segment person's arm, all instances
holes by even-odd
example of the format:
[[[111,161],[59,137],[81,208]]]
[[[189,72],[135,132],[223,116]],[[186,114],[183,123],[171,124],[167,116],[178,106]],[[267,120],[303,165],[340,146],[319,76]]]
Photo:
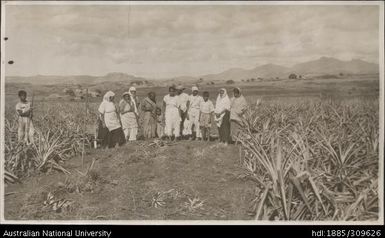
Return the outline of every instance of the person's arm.
[[[142,101],[144,102],[142,102],[140,107],[142,111],[147,111],[146,104],[144,100]],[[139,107],[138,106],[138,108],[139,108]]]
[[[163,99],[163,103],[162,108],[163,106],[162,111],[163,111],[162,116],[162,120],[164,123],[165,119],[165,115],[166,107],[166,103]]]
[[[247,110],[247,102],[244,98],[243,103],[243,104],[239,114],[240,117],[243,117],[244,114]]]
[[[186,103],[186,119],[189,120],[189,113],[188,113],[190,109],[190,99],[189,97]]]
[[[189,97],[186,103],[186,112],[188,112],[190,108],[190,99]]]
[[[26,112],[24,112],[21,110],[17,110],[19,116],[28,117],[30,112],[28,109]]]
[[[119,103],[119,110],[121,115],[122,113],[122,115],[128,112],[129,111],[124,111],[125,107],[125,103],[123,101]]]
[[[240,117],[242,117],[245,113],[247,111],[247,107],[246,106],[242,108],[240,113],[239,114]]]
[[[177,106],[179,113],[179,115],[182,119],[183,112],[181,108],[181,104],[182,105],[177,99]]]
[[[101,103],[98,109],[99,120],[101,121],[103,129],[104,128],[106,128],[105,119],[104,121],[104,116],[105,110],[104,105],[105,104]]]
[[[226,110],[229,110],[227,108],[223,108],[223,109],[219,114],[218,112],[218,116],[219,116],[226,112]]]
[[[31,109],[29,109],[24,112],[22,110],[18,109],[17,111],[18,115],[25,117],[31,116],[30,115],[31,111]]]
[[[135,112],[134,106],[133,102],[131,106],[130,104],[130,109],[125,112]]]
[[[139,108],[141,104],[139,100],[139,98],[137,95],[135,98],[135,102],[138,109]]]
[[[149,103],[143,101],[141,105],[142,106],[142,110],[146,112],[151,111],[152,111],[152,109],[150,105],[149,104]]]
[[[103,129],[104,128],[106,128],[106,126],[104,118],[104,114],[100,113],[99,114],[99,120],[101,121]]]
[[[115,112],[121,126],[122,126],[121,118],[120,115],[120,109],[119,104],[117,107],[116,104],[114,104],[115,110]]]

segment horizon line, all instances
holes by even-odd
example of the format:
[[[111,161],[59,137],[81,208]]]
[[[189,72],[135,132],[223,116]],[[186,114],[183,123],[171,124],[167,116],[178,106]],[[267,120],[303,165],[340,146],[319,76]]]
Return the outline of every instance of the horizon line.
[[[232,67],[220,72],[212,73],[208,73],[201,75],[194,76],[192,75],[181,75],[169,77],[152,77],[142,76],[126,72],[118,71],[113,71],[107,72],[102,75],[88,74],[51,74],[17,75],[8,75],[4,74],[4,77],[22,77],[26,78],[31,77],[40,77],[38,76],[50,77],[54,76],[59,77],[82,76],[98,77],[102,77],[107,76],[107,75],[116,73],[117,74],[123,74],[134,77],[152,80],[172,80],[178,78],[188,77],[195,78],[199,78],[206,75],[213,75],[222,73],[229,70],[234,69],[251,70],[257,67],[259,67],[268,65],[283,66],[281,67],[291,68],[295,66],[296,65],[306,63],[313,61],[319,60],[323,58],[334,59],[344,62],[349,62],[353,61],[358,60],[368,63],[379,65],[379,63],[363,60],[359,58],[352,58],[349,60],[342,60],[336,57],[325,56],[321,56],[321,57],[303,62],[296,63],[290,66],[280,65],[282,64],[271,63],[267,63],[259,65],[257,65],[252,68]]]

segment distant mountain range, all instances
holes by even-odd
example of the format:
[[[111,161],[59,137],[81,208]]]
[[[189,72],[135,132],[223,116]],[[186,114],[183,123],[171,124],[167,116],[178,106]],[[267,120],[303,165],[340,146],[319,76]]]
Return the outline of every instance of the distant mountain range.
[[[26,77],[12,76],[6,77],[6,82],[44,84],[94,84],[104,82],[130,82],[139,85],[150,85],[157,81],[169,81],[176,82],[195,81],[201,79],[205,81],[223,81],[232,80],[236,81],[254,78],[274,78],[278,77],[283,78],[287,78],[289,74],[293,73],[304,76],[315,75],[323,75],[328,74],[337,75],[341,73],[346,74],[379,74],[379,65],[356,59],[348,61],[343,61],[335,58],[327,57],[318,58],[320,59],[297,64],[291,67],[287,67],[273,64],[267,64],[256,67],[252,69],[233,68],[217,74],[209,74],[198,77],[183,76],[165,80],[156,79],[148,79],[124,73],[115,72],[102,76],[90,76],[86,75],[66,76],[49,76],[41,75]]]
[[[329,57],[321,57],[320,59],[297,64],[291,67],[287,67],[274,64],[266,64],[250,69],[233,68],[218,74],[204,75],[200,77],[206,80],[238,80],[254,78],[276,78],[274,77],[287,78],[292,73],[305,76],[314,75],[323,75],[328,74],[337,75],[341,73],[346,74],[375,74],[379,73],[379,65],[361,60],[344,61]]]
[[[6,82],[23,83],[28,83],[44,85],[63,84],[92,84],[106,82],[106,83],[111,82],[127,82],[127,81],[136,83],[143,84],[148,81],[144,78],[131,75],[125,73],[113,72],[107,74],[103,76],[77,75],[62,76],[50,75],[44,75],[28,76],[24,77],[20,76],[10,76],[6,77]]]

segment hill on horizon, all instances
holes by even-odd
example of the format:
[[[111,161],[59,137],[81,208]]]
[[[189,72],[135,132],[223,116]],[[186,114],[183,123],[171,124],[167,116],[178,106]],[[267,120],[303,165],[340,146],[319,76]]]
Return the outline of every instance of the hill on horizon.
[[[44,84],[48,85],[55,84],[78,84],[90,84],[118,82],[129,82],[135,85],[156,85],[160,82],[176,83],[189,81],[193,82],[201,79],[205,81],[225,81],[229,80],[238,81],[254,78],[288,78],[289,74],[293,73],[304,76],[309,75],[321,75],[326,74],[337,75],[341,73],[346,74],[379,74],[379,64],[371,63],[358,59],[353,59],[349,61],[345,61],[330,57],[320,57],[319,59],[296,64],[291,67],[287,67],[275,64],[266,64],[255,67],[251,69],[236,68],[232,68],[216,74],[208,74],[196,77],[190,76],[181,76],[168,78],[154,79],[146,78],[120,72],[112,72],[102,76],[78,75],[61,76],[51,75],[21,76],[5,76],[6,82],[21,83]]]

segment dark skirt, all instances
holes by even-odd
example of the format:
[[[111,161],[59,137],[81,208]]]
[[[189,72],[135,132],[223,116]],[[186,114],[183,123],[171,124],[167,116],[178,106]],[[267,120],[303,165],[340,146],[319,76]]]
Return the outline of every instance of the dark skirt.
[[[230,112],[228,111],[226,111],[224,116],[222,120],[221,126],[218,128],[219,136],[219,140],[220,142],[229,143],[231,142],[230,131]]]
[[[118,143],[120,147],[122,145],[125,143],[125,138],[124,133],[121,127],[118,128],[113,130],[108,133],[107,140],[108,148],[114,148]]]
[[[109,130],[105,127],[103,127],[102,121],[98,120],[98,127],[97,138],[97,142],[100,143],[101,148],[106,148],[108,145]]]

